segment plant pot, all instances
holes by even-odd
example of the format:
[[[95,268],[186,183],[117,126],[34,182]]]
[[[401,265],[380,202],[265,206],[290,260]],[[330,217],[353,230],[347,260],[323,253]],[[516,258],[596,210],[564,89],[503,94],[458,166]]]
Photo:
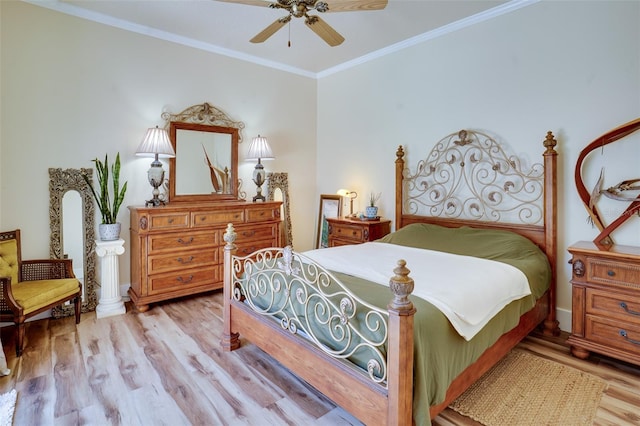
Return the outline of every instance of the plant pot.
[[[367,206],[365,210],[365,216],[368,218],[373,218],[377,217],[378,207],[376,206]]]
[[[100,224],[98,229],[99,237],[101,241],[111,241],[120,239],[121,223],[116,223],[114,224]]]

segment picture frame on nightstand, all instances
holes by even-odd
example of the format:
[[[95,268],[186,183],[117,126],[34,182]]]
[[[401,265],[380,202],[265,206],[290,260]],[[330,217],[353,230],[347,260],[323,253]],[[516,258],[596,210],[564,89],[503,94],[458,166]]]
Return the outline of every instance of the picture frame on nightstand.
[[[341,196],[332,194],[320,194],[318,223],[317,230],[316,248],[324,248],[328,247],[329,226],[326,218],[338,218],[341,214]]]

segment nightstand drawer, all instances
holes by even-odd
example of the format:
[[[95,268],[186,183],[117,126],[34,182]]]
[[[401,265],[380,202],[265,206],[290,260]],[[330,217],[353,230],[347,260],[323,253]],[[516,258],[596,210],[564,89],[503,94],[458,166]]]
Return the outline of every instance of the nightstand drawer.
[[[640,276],[640,265],[636,264],[612,261],[589,257],[587,260],[587,280],[591,282],[627,287],[628,285],[639,286],[640,284],[638,277]]]
[[[612,321],[606,318],[588,315],[586,318],[586,329],[585,338],[592,342],[604,345],[607,347],[618,349],[635,355],[640,356],[640,326],[633,325],[618,321]]]
[[[332,237],[337,238],[354,241],[355,242],[363,242],[368,239],[368,235],[364,236],[367,229],[362,227],[345,224],[336,223],[332,223],[329,233],[330,233]]]
[[[615,319],[640,326],[640,295],[629,295],[622,293],[588,288],[586,292],[586,313],[605,317]]]

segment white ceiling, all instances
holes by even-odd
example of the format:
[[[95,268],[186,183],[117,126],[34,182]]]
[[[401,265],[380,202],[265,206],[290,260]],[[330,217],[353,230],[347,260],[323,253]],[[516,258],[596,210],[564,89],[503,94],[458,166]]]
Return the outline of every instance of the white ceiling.
[[[249,43],[249,39],[287,12],[263,7],[206,0],[24,0],[30,3],[86,19],[221,54],[246,60],[310,77],[320,77],[408,46],[511,11],[536,2],[531,0],[390,0],[384,10],[330,13],[321,14],[324,20],[345,37],[345,42],[337,47],[330,47],[304,24],[303,19],[294,19],[265,42],[260,44]]]

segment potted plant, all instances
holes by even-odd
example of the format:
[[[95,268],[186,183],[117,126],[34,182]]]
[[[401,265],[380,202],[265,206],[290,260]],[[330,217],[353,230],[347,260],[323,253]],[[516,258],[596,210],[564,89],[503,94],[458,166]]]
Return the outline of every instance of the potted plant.
[[[117,216],[125,195],[127,187],[127,181],[120,187],[119,175],[120,173],[120,158],[118,153],[115,160],[110,169],[107,154],[103,162],[97,158],[93,160],[97,174],[98,186],[97,190],[94,188],[93,183],[85,173],[83,177],[87,183],[96,201],[102,217],[102,222],[99,226],[99,236],[101,240],[106,241],[115,240],[119,239],[121,225],[117,220]],[[111,170],[112,182],[112,191],[109,190],[109,170]]]
[[[378,208],[376,205],[377,201],[381,198],[381,193],[377,193],[371,192],[370,197],[369,204],[366,208],[365,212],[365,216],[368,218],[377,218]]]

